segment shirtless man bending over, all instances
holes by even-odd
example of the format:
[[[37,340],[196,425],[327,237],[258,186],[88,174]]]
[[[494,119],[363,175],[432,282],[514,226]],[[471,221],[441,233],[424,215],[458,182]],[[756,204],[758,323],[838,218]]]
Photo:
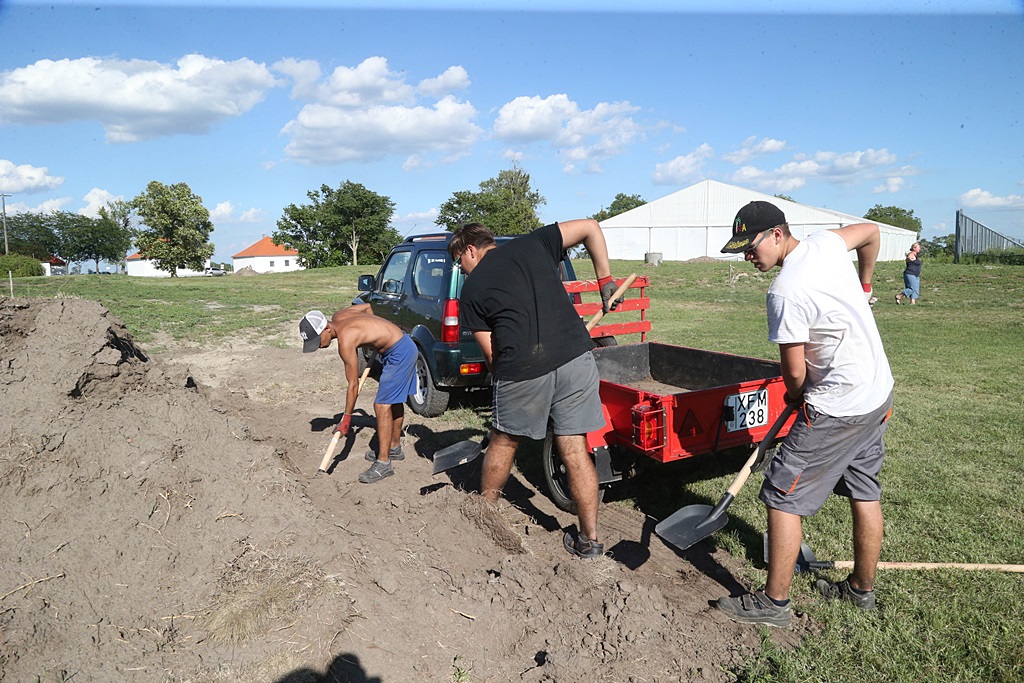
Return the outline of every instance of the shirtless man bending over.
[[[345,375],[348,383],[344,414],[336,430],[348,435],[359,389],[358,348],[370,348],[378,353],[377,363],[382,366],[377,394],[374,400],[378,442],[378,452],[368,451],[365,458],[373,464],[358,477],[361,483],[375,483],[395,473],[391,461],[404,459],[400,441],[406,398],[417,391],[415,368],[417,351],[414,341],[394,324],[373,314],[369,304],[358,304],[336,312],[329,321],[321,311],[315,310],[306,314],[300,322],[299,328],[305,353],[329,347],[332,340],[337,338],[339,355],[345,366]]]

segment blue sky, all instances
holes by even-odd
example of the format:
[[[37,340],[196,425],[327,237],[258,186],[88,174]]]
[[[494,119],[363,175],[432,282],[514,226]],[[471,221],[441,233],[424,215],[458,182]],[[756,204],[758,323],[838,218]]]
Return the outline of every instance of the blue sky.
[[[915,210],[927,238],[952,233],[957,209],[1004,234],[1024,240],[1024,3],[1020,0],[924,0],[676,2],[649,0],[418,2],[359,1],[167,3],[0,1],[0,185],[10,213],[56,209],[89,213],[113,198],[132,199],[152,180],[187,183],[212,213],[216,261],[226,260],[274,229],[285,205],[306,203],[306,192],[350,180],[389,197],[396,203],[395,226],[402,234],[433,229],[438,207],[456,191],[472,189],[517,162],[548,202],[540,208],[545,222],[589,216],[622,192],[653,200],[707,178],[791,197],[802,203],[860,215],[877,203]]]

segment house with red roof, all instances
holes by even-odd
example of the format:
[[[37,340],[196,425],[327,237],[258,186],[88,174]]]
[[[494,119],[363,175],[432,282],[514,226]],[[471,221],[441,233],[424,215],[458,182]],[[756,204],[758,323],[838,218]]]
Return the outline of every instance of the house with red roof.
[[[67,275],[67,266],[66,262],[56,256],[50,256],[47,261],[41,261],[46,276]]]
[[[281,245],[275,244],[269,236],[264,236],[262,239],[232,257],[233,261],[233,269],[236,274],[242,269],[248,267],[258,273],[285,272],[305,269],[300,265],[298,252]]]

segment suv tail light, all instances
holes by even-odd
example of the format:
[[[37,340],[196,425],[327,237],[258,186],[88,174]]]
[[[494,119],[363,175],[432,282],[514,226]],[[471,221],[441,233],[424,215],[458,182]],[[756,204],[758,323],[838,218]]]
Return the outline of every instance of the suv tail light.
[[[451,343],[458,342],[461,337],[459,299],[446,299],[443,306],[442,315],[441,341]]]

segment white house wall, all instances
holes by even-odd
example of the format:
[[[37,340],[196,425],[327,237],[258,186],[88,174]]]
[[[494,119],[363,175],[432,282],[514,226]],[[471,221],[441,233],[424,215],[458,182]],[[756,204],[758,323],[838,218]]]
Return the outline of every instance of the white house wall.
[[[153,262],[149,260],[135,259],[126,261],[126,274],[130,276],[151,277],[171,277],[171,274],[166,271],[158,270]],[[191,277],[204,275],[203,271],[196,271],[184,268],[177,269],[177,277]],[[210,263],[208,260],[205,267],[209,267]]]
[[[267,257],[263,256],[251,257],[233,258],[233,267],[235,272],[247,267],[251,267],[256,273],[287,272],[303,269],[298,263],[298,256],[290,256],[279,256]],[[287,260],[288,265],[284,266]]]

